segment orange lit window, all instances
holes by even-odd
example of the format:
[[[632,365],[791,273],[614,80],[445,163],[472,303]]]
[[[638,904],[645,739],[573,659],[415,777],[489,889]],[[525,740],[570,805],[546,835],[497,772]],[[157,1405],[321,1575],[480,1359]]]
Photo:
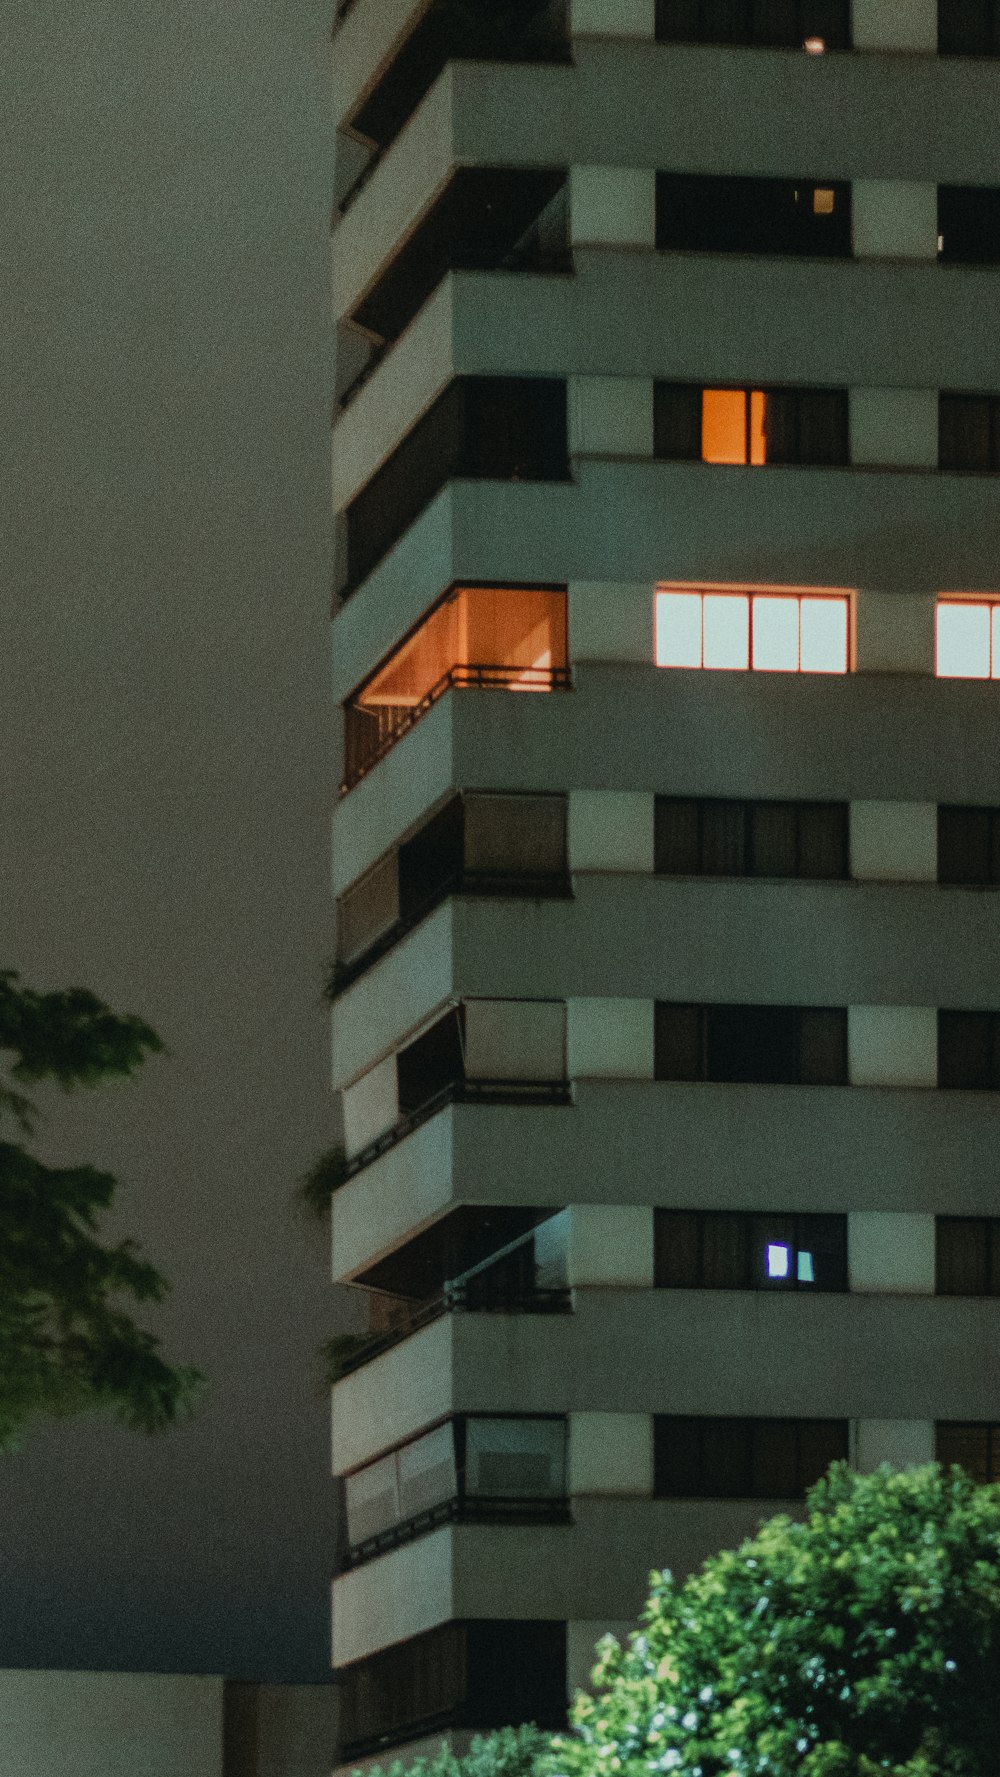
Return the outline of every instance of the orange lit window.
[[[936,676],[966,678],[1000,678],[1000,601],[957,600],[940,600],[936,614]]]
[[[655,659],[657,666],[764,671],[844,673],[848,670],[848,598],[844,595],[785,593],[777,591],[712,591],[680,588],[657,591],[655,609]]]
[[[546,692],[568,683],[565,591],[557,589],[460,587],[451,592],[346,703],[345,788],[352,786],[452,685],[534,692]]]
[[[764,464],[766,460],[766,447],[764,427],[767,397],[763,391],[734,389],[705,389],[702,394],[702,458],[705,462],[724,464]]]

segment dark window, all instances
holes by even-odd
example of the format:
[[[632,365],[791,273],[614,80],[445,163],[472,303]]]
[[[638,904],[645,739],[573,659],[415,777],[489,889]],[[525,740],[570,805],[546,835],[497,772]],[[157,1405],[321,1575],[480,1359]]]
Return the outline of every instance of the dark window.
[[[938,1085],[943,1088],[982,1090],[1000,1090],[1000,1014],[993,1012],[938,1010]]]
[[[657,173],[656,245],[662,249],[695,251],[850,257],[851,249],[850,185],[845,182],[700,175]]]
[[[832,1462],[846,1459],[848,1451],[848,1428],[845,1420],[737,1419],[661,1416],[654,1418],[654,1494],[659,1497],[746,1498],[799,1498],[826,1472]]]
[[[936,1217],[936,1292],[943,1295],[984,1296],[1000,1296],[1000,1218],[982,1217],[942,1217]]]
[[[973,885],[1000,885],[1000,809],[987,807],[968,807],[940,805],[938,809],[937,843],[938,847],[938,880],[943,883]]]
[[[945,55],[993,56],[1000,55],[1000,3],[996,0],[938,0],[938,51]]]
[[[564,270],[570,266],[564,172],[476,167],[459,169],[379,280],[353,312],[350,319],[385,343],[395,341],[450,269]]]
[[[457,477],[507,480],[561,479],[568,475],[566,403],[566,383],[556,379],[489,378],[470,377],[453,380],[346,509],[346,581],[341,594],[347,598],[388,552],[450,478]]]
[[[656,37],[659,42],[685,42],[801,48],[807,38],[822,38],[827,49],[846,49],[850,47],[850,0],[656,0]]]
[[[990,187],[941,185],[938,189],[939,258],[944,261],[972,263],[1000,263],[1000,189]]]
[[[847,1082],[847,1009],[829,1008],[732,1005],[695,1005],[658,1001],[655,1010],[655,1075],[656,1079],[789,1084],[842,1084]]]
[[[558,61],[567,58],[566,0],[458,0],[432,0],[384,73],[351,119],[351,129],[383,152],[401,131],[450,58],[501,61]]]
[[[849,875],[847,803],[751,802],[657,796],[655,807],[655,870],[664,875],[678,874],[843,879]]]
[[[566,1626],[564,1622],[475,1620],[448,1623],[338,1670],[341,1700],[341,1761],[410,1739],[444,1725],[489,1730],[519,1719],[532,1719],[541,1727],[555,1729],[566,1722]]]
[[[654,455],[661,460],[701,460],[714,463],[765,465],[840,465],[848,462],[848,406],[846,390],[804,389],[703,388],[699,385],[677,384],[658,381],[654,386]]]
[[[939,397],[939,467],[946,470],[992,472],[1000,472],[1000,397],[989,395],[969,395],[942,393]]]
[[[1000,1480],[1000,1424],[993,1422],[938,1422],[936,1426],[936,1460],[944,1467],[955,1465],[965,1470],[976,1483],[984,1484]]]
[[[845,1215],[788,1214],[784,1215],[734,1211],[688,1211],[657,1208],[654,1212],[655,1249],[654,1278],[655,1287],[674,1288],[842,1291],[848,1288],[846,1224]]]
[[[397,1055],[398,1100],[400,1113],[403,1117],[422,1108],[441,1093],[460,1082],[464,1076],[464,1046],[461,1008],[454,1008]]]

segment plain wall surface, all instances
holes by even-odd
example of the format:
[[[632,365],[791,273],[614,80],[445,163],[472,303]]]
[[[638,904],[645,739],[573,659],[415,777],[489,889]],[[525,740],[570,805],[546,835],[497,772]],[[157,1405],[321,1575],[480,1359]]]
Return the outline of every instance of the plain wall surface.
[[[223,1777],[223,1680],[215,1677],[93,1672],[0,1670],[0,1769],[14,1777]],[[256,1770],[248,1766],[247,1777],[257,1777]]]
[[[7,1664],[209,1670],[254,1678],[321,1678],[327,1670],[333,1503],[317,1348],[333,1329],[325,1239],[291,1208],[295,1181],[333,1138],[322,978],[332,944],[327,855],[334,754],[328,667],[330,555],[329,0],[186,0],[78,6],[13,7],[5,18],[2,536],[3,642],[0,652],[2,962],[45,990],[79,983],[153,1023],[170,1049],[134,1083],[55,1103],[44,1141],[52,1160],[108,1166],[123,1182],[111,1233],[136,1237],[175,1286],[166,1306],[143,1315],[171,1356],[200,1365],[211,1384],[196,1421],[154,1442],[99,1420],[40,1428],[3,1468],[0,1654]]]

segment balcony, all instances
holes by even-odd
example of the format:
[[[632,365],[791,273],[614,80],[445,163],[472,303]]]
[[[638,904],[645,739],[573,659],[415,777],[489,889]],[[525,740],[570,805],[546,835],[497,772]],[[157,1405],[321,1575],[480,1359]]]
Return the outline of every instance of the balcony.
[[[341,794],[347,794],[452,687],[528,692],[545,692],[569,687],[565,590],[549,588],[459,588],[453,588],[345,704],[345,763]]]
[[[454,478],[508,482],[570,480],[566,381],[554,378],[459,377],[452,380],[368,482],[355,495],[344,512],[345,544],[345,579],[339,591],[342,601],[350,597],[445,485]]]
[[[567,273],[573,269],[569,240],[566,171],[484,167],[459,168],[409,238],[347,318],[347,326],[368,336],[371,357],[340,394],[339,407],[346,408],[392,345],[450,271],[502,271],[532,273]]]
[[[341,208],[346,209],[379,160],[400,133],[450,60],[464,60],[515,63],[567,62],[570,58],[566,0],[436,0],[431,1],[382,75],[346,121],[350,134],[371,146],[372,159],[343,201]],[[343,19],[357,1],[348,0],[337,15]]]
[[[444,1524],[565,1524],[571,1522],[567,1480],[567,1423],[564,1417],[461,1415],[422,1434],[345,1477],[346,1540],[339,1571],[355,1568]]]
[[[366,1289],[370,1323],[368,1331],[340,1336],[327,1346],[331,1381],[339,1381],[444,1316],[452,1313],[565,1314],[572,1311],[571,1291],[562,1284],[544,1281],[552,1267],[541,1268],[535,1225],[546,1218],[545,1210],[463,1208],[452,1212],[361,1277],[355,1286]],[[432,1294],[421,1297],[399,1294],[386,1287],[384,1279],[405,1283],[410,1290],[439,1273],[450,1251],[473,1251],[484,1239],[496,1241],[500,1230],[523,1225],[527,1218],[530,1227],[461,1272],[445,1279]]]
[[[445,899],[453,895],[540,898],[569,896],[572,892],[567,858],[567,798],[563,795],[501,795],[472,793],[453,796],[404,843],[395,848],[337,901],[338,953],[328,983],[329,998],[335,998],[386,954]]]

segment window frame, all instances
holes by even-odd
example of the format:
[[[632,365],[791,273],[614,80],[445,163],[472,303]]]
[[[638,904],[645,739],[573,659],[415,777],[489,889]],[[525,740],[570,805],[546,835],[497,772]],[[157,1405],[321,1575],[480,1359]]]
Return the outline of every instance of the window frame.
[[[688,1499],[801,1499],[821,1475],[807,1476],[804,1443],[811,1432],[837,1427],[842,1448],[830,1461],[846,1460],[849,1452],[849,1421],[845,1419],[772,1416],[740,1417],[655,1414],[654,1419],[654,1497]],[[767,1436],[771,1433],[775,1441],[791,1432],[794,1439],[795,1486],[789,1491],[764,1490],[753,1485],[753,1470],[764,1462]],[[716,1435],[743,1441],[743,1474],[738,1479],[749,1481],[749,1486],[728,1486],[710,1476],[709,1440]],[[694,1490],[666,1485],[670,1431],[683,1428],[693,1433],[695,1445],[690,1466],[697,1480]]]
[[[829,801],[699,797],[677,797],[657,794],[654,801],[654,875],[669,878],[707,877],[713,880],[801,881],[851,881],[849,846],[849,802]],[[794,824],[795,869],[786,873],[757,868],[755,821],[763,812],[776,809],[787,813]],[[838,816],[841,830],[835,837],[840,850],[840,870],[820,873],[802,868],[807,841],[803,829],[808,818],[819,811]],[[741,827],[740,868],[712,868],[706,857],[706,821],[711,810],[729,809],[733,822]],[[694,869],[684,869],[663,860],[669,842],[664,831],[668,809],[691,809],[695,816],[697,864]]]
[[[663,670],[738,673],[771,673],[784,678],[794,678],[802,675],[833,679],[844,677],[853,670],[854,602],[850,589],[680,583],[657,583],[654,595],[654,665]],[[754,657],[755,604],[773,600],[794,601],[798,606],[797,629],[797,666],[789,667],[756,664]],[[705,600],[726,598],[747,601],[747,664],[705,664]],[[802,606],[813,603],[842,606],[844,625],[844,667],[814,667],[802,665]],[[661,658],[661,603],[673,596],[700,598],[700,663],[681,664]]]
[[[717,1291],[766,1293],[843,1294],[849,1290],[847,1255],[847,1213],[682,1209],[659,1207],[654,1208],[654,1288],[672,1290],[696,1289]],[[815,1228],[810,1238],[809,1223],[828,1223],[825,1233],[837,1235],[840,1250],[830,1265],[840,1266],[836,1283],[809,1282],[799,1276],[799,1254],[816,1252]],[[742,1281],[736,1282],[711,1281],[706,1247],[709,1233],[728,1230],[739,1236]],[[765,1275],[757,1248],[770,1221],[790,1224],[793,1261],[787,1278]],[[665,1248],[669,1248],[670,1218],[674,1218],[675,1228],[682,1218],[693,1224],[694,1244],[692,1275],[679,1283],[665,1278]]]
[[[1000,678],[1000,595],[961,595],[946,593],[938,596],[935,602],[934,657],[934,676],[939,679],[958,682],[996,683]],[[941,671],[941,616],[944,611],[955,609],[969,610],[980,609],[989,612],[987,633],[986,656],[987,668],[985,672]]]

